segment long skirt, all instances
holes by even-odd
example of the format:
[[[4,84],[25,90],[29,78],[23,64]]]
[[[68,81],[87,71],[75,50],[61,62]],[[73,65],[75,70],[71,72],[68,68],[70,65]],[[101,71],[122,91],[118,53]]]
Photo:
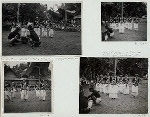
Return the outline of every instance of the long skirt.
[[[128,23],[126,21],[125,26],[125,28],[128,29]]]
[[[119,23],[116,23],[116,28],[118,31],[119,27]]]
[[[124,25],[125,24],[121,23],[119,25],[119,33],[124,33]]]
[[[28,99],[28,91],[26,90],[22,90],[21,93],[21,99]]]
[[[45,29],[43,27],[41,30],[42,34],[40,35],[44,36],[44,33]]]
[[[134,30],[138,30],[138,23],[134,23]]]
[[[112,23],[112,28],[115,29],[116,29],[116,23]]]
[[[120,84],[119,87],[119,92],[122,93],[124,92],[125,85],[124,84]]]
[[[129,23],[129,30],[132,30],[132,23]]]
[[[137,96],[138,94],[138,86],[136,86],[132,85],[132,94],[133,96]]]
[[[104,93],[104,83],[103,85],[102,83],[101,88],[102,93]]]
[[[106,84],[104,86],[104,93],[108,94],[109,92],[109,86],[110,85]]]
[[[43,33],[44,33],[43,36],[47,37],[47,30],[45,29]]]
[[[11,97],[15,97],[16,91],[15,93],[15,89],[13,89],[11,93]]]
[[[49,35],[50,37],[54,37],[54,30],[52,29],[49,30]]]
[[[40,90],[36,90],[36,96],[40,98]]]
[[[11,100],[11,92],[7,91],[4,91],[4,99],[8,99],[8,96]]]
[[[129,85],[125,85],[123,92],[123,94],[129,94]]]
[[[100,92],[103,92],[103,88],[101,83],[100,86]]]
[[[42,100],[45,100],[46,95],[46,91],[45,90],[41,90],[40,92],[40,96]]]
[[[118,98],[118,86],[116,85],[110,85],[109,96],[109,98]]]

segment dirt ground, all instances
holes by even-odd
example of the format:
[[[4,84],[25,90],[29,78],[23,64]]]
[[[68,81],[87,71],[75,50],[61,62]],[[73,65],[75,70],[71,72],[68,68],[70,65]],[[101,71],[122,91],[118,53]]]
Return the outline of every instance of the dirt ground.
[[[118,96],[119,98],[114,100],[109,98],[108,95],[104,94],[105,93],[100,93],[102,98],[102,101],[100,105],[94,105],[91,110],[90,114],[144,114],[148,113],[148,82],[147,80],[143,80],[141,84],[139,86],[139,95],[137,97],[133,98],[131,94],[131,84],[130,87],[130,93],[129,95],[119,94]],[[88,86],[86,86],[84,90],[84,92],[85,96],[91,95],[90,94],[90,92],[88,90]]]
[[[114,30],[114,36],[113,37],[108,39],[106,42],[109,41],[147,41],[147,24],[145,23],[139,23],[139,30],[137,31],[125,29],[125,33],[123,34],[119,34],[119,31],[118,30]]]
[[[12,47],[10,47],[8,46],[8,42],[7,38],[9,33],[9,31],[3,31],[2,34],[2,55],[6,56],[13,55],[81,55],[81,33],[79,32],[73,32],[57,31],[53,32],[55,33],[54,38],[46,37],[41,37],[41,43],[40,47],[36,47],[32,49],[28,44],[18,44]]]
[[[20,94],[18,91],[16,94],[16,98],[13,98],[12,101],[9,101],[5,100],[4,103],[4,112],[7,113],[20,113],[35,112],[51,112],[51,107],[52,109],[51,105],[52,105],[51,97],[51,93],[50,91],[46,91],[46,100],[44,101],[38,99],[40,98],[36,97],[35,91],[29,91],[29,98],[26,103],[25,101],[24,103],[24,100],[21,100],[20,95]]]

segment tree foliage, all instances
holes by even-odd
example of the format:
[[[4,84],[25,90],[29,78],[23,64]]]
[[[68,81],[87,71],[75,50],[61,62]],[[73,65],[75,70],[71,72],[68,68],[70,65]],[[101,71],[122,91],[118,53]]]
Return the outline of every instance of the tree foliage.
[[[84,76],[89,79],[94,78],[99,75],[105,75],[109,73],[110,75],[114,75],[115,69],[115,59],[117,58],[90,58],[82,57],[80,60],[80,77]],[[124,75],[126,74],[130,76],[135,76],[135,74],[137,74],[141,76],[146,75],[148,72],[148,59],[140,58],[119,58],[121,59],[117,59],[116,71],[116,75]]]
[[[21,6],[19,8],[20,18],[20,22],[34,21],[36,17],[40,17],[38,18],[42,19],[44,15],[44,6],[40,5],[42,4],[36,3],[23,3],[19,5]],[[10,21],[15,21],[15,22],[17,21],[17,17],[18,5],[17,3],[3,3],[2,6],[2,14],[3,22]]]
[[[65,10],[69,10],[73,11],[74,10],[76,11],[75,14],[72,14],[68,13],[68,18],[73,18],[73,15],[82,13],[81,12],[81,4],[79,3],[66,3],[59,6],[58,11],[54,11],[53,8],[48,9],[46,4],[34,3],[20,3],[19,10],[20,17],[19,15],[20,22],[24,23],[29,21],[32,22],[33,22],[38,19],[40,23],[46,20],[49,20],[54,22],[63,20],[65,16]],[[18,3],[3,3],[2,6],[2,20],[4,24],[7,21],[11,22],[13,21],[17,22],[17,15],[18,7]]]
[[[147,4],[143,2],[124,2],[123,5],[123,16],[126,17],[137,17],[141,18],[143,15],[147,15]],[[109,3],[105,2],[102,2],[101,7],[102,14],[102,18],[107,18],[105,19],[112,17],[121,17],[122,11],[122,2],[113,2]]]

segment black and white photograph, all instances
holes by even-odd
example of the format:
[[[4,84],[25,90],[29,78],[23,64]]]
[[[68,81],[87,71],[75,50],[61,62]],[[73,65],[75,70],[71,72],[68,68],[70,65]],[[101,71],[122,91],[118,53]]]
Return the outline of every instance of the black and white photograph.
[[[32,3],[2,3],[2,56],[21,55],[81,55],[82,52],[81,47],[81,2],[67,3],[51,1],[46,1],[48,2]]]
[[[51,113],[52,111],[52,62],[25,62],[17,61],[19,62],[10,61],[6,61],[8,62],[4,62],[4,93],[4,113],[20,113],[43,112]]]
[[[148,59],[146,58],[99,58],[81,57],[80,60],[80,64],[79,95],[79,114],[147,114],[148,112]]]
[[[102,41],[147,41],[147,3],[145,2],[101,2],[101,37]]]

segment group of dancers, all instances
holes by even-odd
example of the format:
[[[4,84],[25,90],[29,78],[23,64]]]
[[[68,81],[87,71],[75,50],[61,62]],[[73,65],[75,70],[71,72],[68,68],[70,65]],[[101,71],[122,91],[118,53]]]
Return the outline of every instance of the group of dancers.
[[[27,23],[23,23],[21,27],[21,36],[25,36],[29,34],[29,31],[27,27],[29,24],[33,26],[34,30],[39,37],[48,37],[53,38],[54,36],[54,31],[53,27],[54,27],[52,23],[41,23],[41,24],[36,21],[33,23],[29,22]],[[12,23],[11,30],[11,32],[13,32],[17,26],[16,23]]]
[[[136,19],[128,18],[130,19],[124,18],[123,19],[121,18],[117,19],[111,19],[108,21],[102,21],[102,39],[106,41],[109,40],[107,39],[113,37],[115,29],[116,30],[118,30],[120,34],[121,34],[125,33],[125,29],[138,31],[138,26],[139,28],[138,24],[139,20],[137,17]]]
[[[21,84],[20,85],[19,91],[15,85],[15,84],[13,81],[10,85],[10,83],[5,83],[4,90],[4,98],[8,101],[13,101],[13,98],[16,98],[16,93],[19,92],[20,92],[20,99],[26,101],[29,99],[29,94],[30,88],[28,82],[29,81],[23,80]],[[39,84],[36,84],[34,88],[36,97],[37,97],[41,100],[45,101],[46,99],[46,88],[47,90],[46,86],[42,80]]]
[[[138,91],[139,79],[136,75],[136,77],[132,79],[132,84],[129,80],[128,76],[127,75],[124,77],[112,78],[114,79],[110,80],[110,76],[108,77],[106,77],[108,78],[104,80],[100,80],[96,83],[95,88],[95,90],[99,92],[99,93],[103,93],[109,96],[109,98],[114,99],[118,98],[118,94],[121,93],[125,95],[129,95],[130,93],[134,96],[132,97],[136,97],[138,95]],[[131,93],[130,90],[130,85],[132,85],[131,88]]]
[[[134,18],[119,18],[121,19],[116,20],[118,19],[111,19],[109,20],[110,26],[111,27],[114,29],[125,29],[134,30],[138,30],[138,24],[140,20],[137,18],[132,19]],[[119,33],[123,33],[125,32],[121,32]]]
[[[136,75],[132,80],[132,84],[131,81],[130,82],[129,78],[126,74],[125,77],[113,77],[108,75],[106,76],[101,75],[99,78],[98,77],[95,83],[92,79],[91,82],[87,82],[86,79],[80,81],[80,92],[79,97],[80,113],[89,113],[94,103],[95,104],[100,104],[103,99],[101,99],[101,94],[103,93],[109,96],[109,98],[114,99],[118,98],[118,93],[121,93],[125,95],[129,95],[130,93],[130,84],[132,85],[131,88],[131,93],[133,97],[136,97],[138,94],[138,88],[140,79]],[[84,87],[83,89],[84,84],[88,84],[89,90],[91,93],[88,97],[84,96]]]

